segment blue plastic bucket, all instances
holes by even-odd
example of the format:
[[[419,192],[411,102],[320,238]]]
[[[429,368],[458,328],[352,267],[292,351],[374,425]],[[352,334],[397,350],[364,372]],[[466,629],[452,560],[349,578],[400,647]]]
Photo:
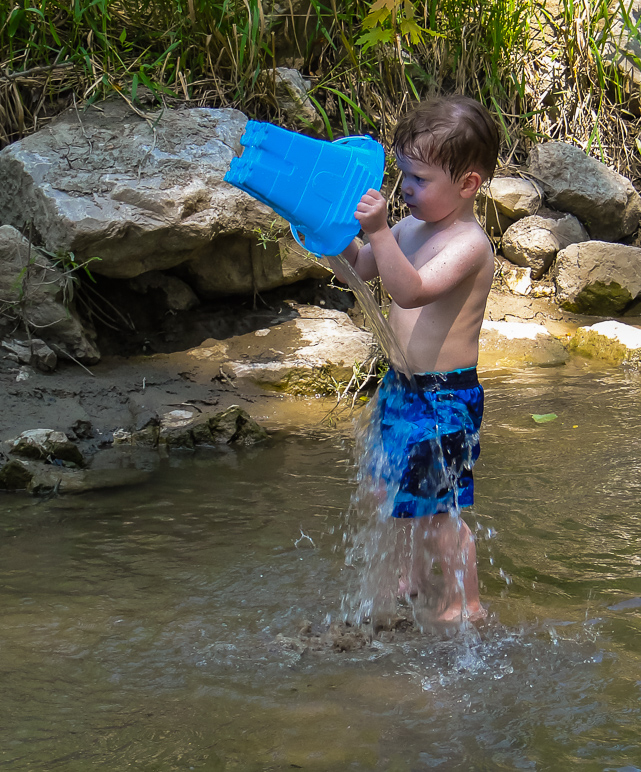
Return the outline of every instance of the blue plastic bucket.
[[[267,205],[290,223],[294,237],[307,250],[316,255],[335,255],[341,253],[360,231],[360,225],[354,215],[359,200],[368,189],[380,189],[384,175],[385,155],[383,147],[369,136],[348,137],[331,142],[312,138],[263,122],[248,121],[241,143],[245,148],[242,156],[234,159],[224,179]],[[306,238],[303,245],[300,234]]]

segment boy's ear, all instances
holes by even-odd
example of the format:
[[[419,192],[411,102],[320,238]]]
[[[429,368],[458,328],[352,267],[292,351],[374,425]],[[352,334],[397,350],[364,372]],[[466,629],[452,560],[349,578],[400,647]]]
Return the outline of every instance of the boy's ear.
[[[479,173],[475,171],[468,171],[461,180],[461,186],[460,190],[462,198],[470,198],[474,197],[481,186],[483,182],[483,179]]]

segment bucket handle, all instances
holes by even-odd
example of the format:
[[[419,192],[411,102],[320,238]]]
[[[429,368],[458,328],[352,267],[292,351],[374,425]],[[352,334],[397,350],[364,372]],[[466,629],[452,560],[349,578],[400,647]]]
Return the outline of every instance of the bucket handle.
[[[301,240],[297,228],[295,228],[293,224],[290,223],[290,227],[292,235],[295,240],[302,248],[318,257],[323,257],[322,251],[318,251],[318,247],[321,245],[315,245],[310,239],[306,237],[306,245]]]

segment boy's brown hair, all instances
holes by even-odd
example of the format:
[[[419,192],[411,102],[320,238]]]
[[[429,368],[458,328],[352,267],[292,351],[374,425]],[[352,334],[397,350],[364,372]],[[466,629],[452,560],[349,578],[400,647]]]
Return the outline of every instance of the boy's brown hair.
[[[396,154],[406,158],[440,166],[449,173],[454,181],[459,180],[466,172],[474,170],[482,174],[484,180],[492,178],[497,160],[500,140],[496,124],[488,110],[476,100],[460,95],[434,97],[422,102],[401,118],[394,133],[393,148]]]

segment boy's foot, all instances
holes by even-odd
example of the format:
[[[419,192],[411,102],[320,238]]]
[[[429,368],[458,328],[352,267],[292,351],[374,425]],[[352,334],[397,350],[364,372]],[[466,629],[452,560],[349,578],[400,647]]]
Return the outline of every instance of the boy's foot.
[[[408,579],[401,577],[399,580],[397,593],[398,597],[402,598],[406,598],[413,597],[417,596],[419,591],[417,586],[411,583]]]
[[[463,615],[463,608],[458,604],[452,604],[441,611],[435,619],[440,622],[461,622]],[[478,621],[487,617],[487,610],[479,603],[466,607],[466,621]]]

